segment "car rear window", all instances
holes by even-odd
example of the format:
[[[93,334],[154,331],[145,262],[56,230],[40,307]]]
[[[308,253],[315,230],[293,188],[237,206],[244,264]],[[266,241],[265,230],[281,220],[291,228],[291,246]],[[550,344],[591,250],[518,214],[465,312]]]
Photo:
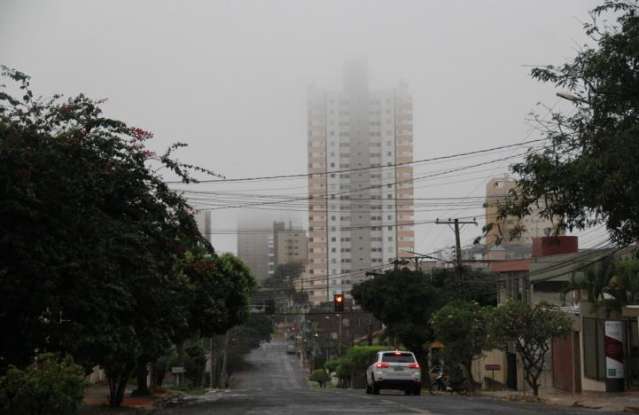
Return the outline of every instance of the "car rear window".
[[[412,354],[408,353],[383,353],[382,358],[382,362],[397,363],[414,363],[415,360]]]

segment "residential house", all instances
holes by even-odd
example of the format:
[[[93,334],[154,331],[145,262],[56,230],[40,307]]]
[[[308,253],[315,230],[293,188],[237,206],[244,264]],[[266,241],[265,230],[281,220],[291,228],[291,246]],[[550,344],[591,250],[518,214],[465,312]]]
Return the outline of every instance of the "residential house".
[[[639,307],[627,306],[620,312],[610,311],[590,303],[584,290],[574,288],[573,281],[582,281],[592,267],[613,255],[622,255],[624,251],[609,249],[579,250],[577,237],[571,236],[533,238],[532,258],[491,262],[491,270],[499,274],[499,304],[512,299],[536,304],[543,302],[557,306],[573,318],[572,333],[564,338],[552,340],[552,347],[545,363],[545,370],[541,377],[542,389],[554,388],[574,393],[585,391],[616,391],[639,386],[639,326],[637,322]],[[503,351],[494,350],[485,353],[484,357],[475,363],[474,371],[477,379],[485,379],[494,376],[495,380],[511,388],[521,390],[527,387],[523,379],[522,366],[513,350]],[[618,362],[611,355],[616,349],[625,356],[625,360]],[[499,367],[499,371],[487,371],[486,367],[491,368]]]

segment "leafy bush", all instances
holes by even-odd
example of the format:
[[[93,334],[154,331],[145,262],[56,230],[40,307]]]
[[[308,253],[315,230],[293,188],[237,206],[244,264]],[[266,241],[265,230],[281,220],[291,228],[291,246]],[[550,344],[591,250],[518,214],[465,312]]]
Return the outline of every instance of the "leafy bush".
[[[324,363],[324,367],[329,373],[336,372],[338,367],[339,367],[342,362],[341,359],[337,358],[336,359],[332,359],[327,361]]]
[[[337,359],[333,359],[326,362],[325,368],[330,371],[335,371],[337,376],[340,380],[340,385],[345,386],[349,384],[352,386],[359,386],[354,383],[355,379],[362,379],[367,368],[373,361],[377,352],[384,350],[392,349],[392,346],[376,345],[373,346],[356,346],[352,347],[341,357]]]
[[[431,321],[432,328],[438,339],[444,343],[445,347],[443,351],[444,358],[449,366],[462,365],[466,373],[465,375],[473,388],[475,383],[472,374],[472,361],[480,356],[488,341],[487,328],[491,308],[480,306],[477,302],[454,301],[449,303],[434,314]]]
[[[74,363],[70,356],[60,360],[51,354],[44,354],[39,356],[36,362],[23,370],[11,366],[5,376],[0,379],[0,415],[73,415],[77,413],[83,399],[85,384],[83,369]]]
[[[389,350],[394,348],[390,346],[380,345],[375,345],[371,346],[354,346],[349,349],[343,358],[346,361],[350,362],[353,368],[357,372],[364,372],[374,359],[377,352],[384,350]]]
[[[330,379],[330,377],[324,369],[316,369],[311,373],[310,380],[316,382],[320,383],[320,384],[328,382]]]

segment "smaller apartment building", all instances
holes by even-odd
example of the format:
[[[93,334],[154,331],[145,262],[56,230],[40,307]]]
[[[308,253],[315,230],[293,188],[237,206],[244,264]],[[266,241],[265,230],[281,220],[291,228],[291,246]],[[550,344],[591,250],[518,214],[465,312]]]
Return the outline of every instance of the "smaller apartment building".
[[[574,393],[585,391],[614,391],[618,389],[639,389],[639,326],[636,316],[639,312],[639,308],[626,307],[622,313],[614,313],[592,305],[582,290],[570,290],[570,282],[584,277],[586,270],[612,254],[611,249],[579,250],[577,237],[568,236],[534,238],[532,258],[527,259],[493,262],[490,269],[500,275],[498,301],[502,303],[512,299],[536,304],[543,302],[556,305],[571,316],[573,321],[572,334],[564,338],[552,340],[552,347],[545,363],[545,370],[541,377],[542,389],[557,389]],[[523,390],[527,388],[523,376],[523,367],[513,347],[505,352],[498,350],[488,351],[483,358],[475,362],[474,370],[476,378],[483,380],[490,378],[512,389]],[[606,328],[616,327],[622,332],[623,364],[615,369],[610,361],[606,362]],[[616,380],[609,378],[611,368],[623,377]],[[487,371],[486,367],[499,367],[499,371]]]

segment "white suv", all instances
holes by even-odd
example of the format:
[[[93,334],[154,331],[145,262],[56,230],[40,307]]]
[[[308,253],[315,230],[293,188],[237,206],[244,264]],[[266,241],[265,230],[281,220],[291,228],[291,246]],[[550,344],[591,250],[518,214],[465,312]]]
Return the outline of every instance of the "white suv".
[[[412,394],[417,395],[421,394],[421,369],[413,353],[412,352],[398,351],[381,351],[377,353],[375,361],[367,368],[366,375],[366,393],[379,394],[380,389],[396,389],[403,390],[407,395]]]

